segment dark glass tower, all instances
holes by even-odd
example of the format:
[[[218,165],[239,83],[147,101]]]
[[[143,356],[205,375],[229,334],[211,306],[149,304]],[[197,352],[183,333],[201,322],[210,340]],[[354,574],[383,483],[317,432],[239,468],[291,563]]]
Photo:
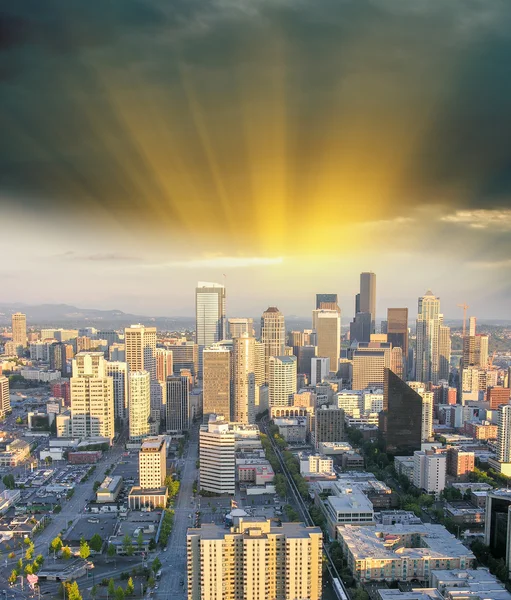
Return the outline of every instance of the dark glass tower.
[[[384,397],[383,410],[380,414],[380,434],[384,443],[386,452],[396,455],[410,455],[421,448],[422,408],[422,397],[411,388],[399,377],[389,369],[385,369],[384,378]]]

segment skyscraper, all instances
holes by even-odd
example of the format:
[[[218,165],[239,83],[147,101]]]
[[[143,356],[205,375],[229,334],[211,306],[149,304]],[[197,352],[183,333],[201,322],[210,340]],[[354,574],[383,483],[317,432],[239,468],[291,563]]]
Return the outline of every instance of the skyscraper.
[[[17,312],[12,315],[12,341],[15,347],[18,354],[22,354],[23,350],[27,345],[27,338],[26,315],[22,313]]]
[[[292,401],[293,395],[297,390],[297,359],[293,356],[271,356],[269,359],[269,376],[268,380],[269,390],[269,406],[283,406],[290,405]]]
[[[76,355],[72,367],[73,375],[70,381],[71,409],[71,427],[72,435],[80,438],[103,437],[113,440],[114,434],[114,401],[113,378],[106,376],[106,363],[103,352],[84,352]]]
[[[146,327],[140,324],[137,324],[125,329],[125,355],[130,371],[134,372],[145,371],[149,373],[152,380],[156,380],[156,336],[157,332],[156,327]]]
[[[353,351],[352,382],[352,390],[362,390],[368,388],[381,388],[384,381],[384,370],[390,368],[391,362],[391,353],[390,344],[386,343],[371,343],[367,344],[359,344],[358,348]]]
[[[253,318],[228,318],[229,334],[231,338],[241,337],[242,333],[246,333],[250,336],[253,336]]]
[[[112,377],[113,381],[114,399],[114,413],[116,419],[125,420],[128,415],[129,383],[128,372],[128,366],[126,362],[119,362],[106,362],[105,372],[107,376]]]
[[[435,384],[439,382],[440,364],[440,327],[442,323],[442,316],[440,313],[440,299],[434,296],[430,290],[424,296],[419,298],[418,307],[416,344],[416,379],[424,383],[431,382]]]
[[[165,348],[156,348],[156,377],[157,381],[162,382],[166,382],[167,377],[173,375],[173,351]]]
[[[371,272],[363,272],[360,276],[360,293],[359,310],[358,312],[371,314],[371,333],[375,333],[376,303],[376,275]]]
[[[328,310],[320,309],[313,312],[313,321],[317,336],[317,350],[318,356],[330,358],[330,369],[333,373],[337,373],[339,364],[340,352],[341,323],[340,312],[335,310]]]
[[[392,344],[393,348],[398,347],[402,349],[403,363],[403,371],[406,377],[408,369],[407,361],[408,357],[408,348],[409,344],[408,329],[408,308],[388,308],[387,313],[387,341]]]
[[[406,381],[407,385],[421,396],[422,400],[422,416],[421,439],[424,443],[430,441],[433,437],[433,423],[434,401],[434,392],[430,391],[426,391],[426,387],[422,382],[412,381]]]
[[[235,434],[229,427],[228,421],[218,419],[216,420],[210,419],[208,423],[202,426],[199,434],[200,482],[200,490],[221,494],[235,494],[236,469],[235,458]]]
[[[66,376],[68,372],[67,365],[66,348],[66,344],[59,342],[53,342],[49,347],[49,352],[48,350],[49,358],[50,370],[55,371],[59,371],[62,376]]]
[[[330,406],[326,405],[316,409],[314,422],[315,428],[314,435],[314,439],[316,447],[323,442],[338,442],[343,440],[344,436],[344,419],[345,415],[344,410],[335,406]]]
[[[311,375],[311,360],[317,356],[317,350],[316,346],[309,345],[299,346],[297,356],[298,360],[297,371],[301,374],[305,374],[310,381]]]
[[[336,311],[340,312],[340,309],[338,305],[338,298],[337,294],[316,294],[316,309],[336,310]]]
[[[315,357],[311,359],[311,370],[310,385],[314,386],[320,383],[329,375],[330,369],[330,359],[327,357]]]
[[[265,381],[268,382],[269,370],[269,358],[273,356],[280,356],[284,355],[285,341],[285,324],[284,315],[275,307],[269,307],[263,314],[261,320],[261,340],[264,345],[265,351]]]
[[[205,347],[208,347],[226,338],[226,333],[225,328],[226,324],[225,307],[226,291],[224,286],[220,284],[211,282],[199,282],[196,289],[196,342],[199,348],[199,376],[202,377],[202,352]]]
[[[449,380],[451,352],[451,331],[449,327],[441,323],[439,329],[439,361],[438,380]]]
[[[2,420],[10,409],[10,402],[9,381],[7,377],[0,375],[0,417]]]
[[[379,414],[380,420],[379,429],[387,452],[397,455],[401,454],[408,455],[421,448],[422,428],[422,397],[389,369],[385,369],[383,412]]]
[[[228,422],[231,418],[231,352],[229,348],[221,345],[214,345],[203,349],[203,414],[206,419],[209,414],[222,414]]]
[[[189,429],[190,408],[189,397],[189,381],[187,377],[181,376],[167,377],[167,431],[172,432],[183,432]]]
[[[149,372],[144,370],[140,371],[134,371],[129,373],[129,386],[130,390],[129,405],[129,436],[131,441],[140,441],[151,433],[150,421],[151,411],[151,386],[150,388],[151,380]]]
[[[258,392],[255,375],[255,339],[244,332],[240,337],[233,338],[233,376],[234,398],[234,421],[244,423],[255,423],[255,418],[256,396]]]
[[[143,489],[157,489],[164,485],[166,474],[166,458],[167,454],[165,436],[157,436],[144,439],[139,452],[139,473],[140,487]]]
[[[199,362],[198,345],[193,342],[188,341],[172,346],[174,376],[180,373],[181,369],[189,369],[195,378],[198,374],[198,366]]]
[[[372,324],[371,314],[367,313],[357,312],[353,320],[350,324],[350,341],[353,342],[357,341],[358,342],[368,343],[370,340]]]
[[[499,405],[497,448],[496,458],[499,463],[511,463],[511,404]]]

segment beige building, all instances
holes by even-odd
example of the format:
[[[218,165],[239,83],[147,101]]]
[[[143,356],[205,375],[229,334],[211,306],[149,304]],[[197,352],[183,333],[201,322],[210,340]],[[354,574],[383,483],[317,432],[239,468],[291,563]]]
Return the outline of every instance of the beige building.
[[[72,377],[70,381],[71,416],[71,431],[73,436],[82,438],[95,437],[104,437],[112,440],[114,436],[114,423],[115,419],[113,378],[106,376],[106,363],[103,352],[84,352],[76,355],[72,364]]]
[[[214,345],[203,349],[203,415],[216,414],[222,414],[227,420],[231,420],[231,352],[229,348],[221,345]]]
[[[235,338],[240,337],[246,332],[249,336],[254,336],[253,322],[253,318],[228,318],[229,333],[231,338]]]
[[[26,319],[26,315],[22,313],[14,313],[12,316],[12,341],[18,351],[19,347],[24,348],[27,346],[27,334]]]
[[[234,421],[244,423],[255,423],[256,407],[259,403],[257,398],[258,394],[258,387],[256,386],[255,371],[255,339],[246,333],[242,333],[241,336],[233,338],[233,365]]]
[[[7,377],[0,375],[0,417],[2,420],[10,410],[10,400],[9,381]]]
[[[271,356],[268,361],[269,367],[268,372],[269,402],[269,406],[286,406],[292,403],[294,395],[297,391],[297,361],[295,356]]]
[[[407,381],[406,384],[420,395],[423,399],[422,406],[422,428],[421,441],[427,442],[433,439],[433,424],[434,402],[434,392],[427,392],[425,386],[422,382],[414,381]]]
[[[156,327],[146,327],[140,324],[137,324],[125,329],[125,355],[130,371],[148,371],[151,379],[156,379],[156,338],[157,332]]]
[[[200,483],[200,490],[221,494],[235,494],[235,433],[229,426],[229,422],[221,419],[213,420],[213,416],[207,425],[203,425],[199,433]]]
[[[113,378],[114,392],[114,410],[116,419],[125,420],[128,415],[129,386],[128,367],[127,362],[106,362],[106,375]]]
[[[157,381],[165,383],[168,376],[173,376],[173,351],[163,348],[156,348],[155,354],[156,362],[156,377]]]
[[[265,344],[261,341],[255,341],[254,346],[254,368],[255,382],[257,387],[263,386],[266,380],[265,363]]]
[[[165,437],[163,436],[145,438],[139,452],[139,474],[140,488],[145,489],[156,489],[163,486],[166,478],[166,457],[167,451]]]
[[[322,593],[322,533],[319,527],[307,527],[301,523],[285,523],[277,527],[270,521],[255,517],[234,517],[234,525],[229,532],[216,524],[203,524],[200,528],[187,530],[188,585],[188,600],[320,600]]]
[[[316,331],[317,337],[317,355],[321,357],[328,357],[330,360],[330,368],[331,372],[337,373],[339,365],[340,351],[341,346],[340,342],[341,334],[341,314],[336,310],[330,310],[322,309],[313,311],[313,326]]]
[[[129,407],[129,436],[131,441],[138,441],[150,434],[150,421],[151,412],[150,389],[150,375],[148,371],[135,371],[129,373],[129,386],[130,390]]]
[[[269,357],[280,356],[284,355],[285,341],[285,324],[284,315],[275,307],[269,307],[263,314],[261,320],[261,340],[264,346],[265,356],[265,381],[269,383]]]
[[[383,388],[385,368],[390,368],[391,358],[391,353],[390,346],[387,348],[374,348],[369,346],[364,348],[360,347],[353,352],[352,381],[352,390],[363,390],[367,388]]]

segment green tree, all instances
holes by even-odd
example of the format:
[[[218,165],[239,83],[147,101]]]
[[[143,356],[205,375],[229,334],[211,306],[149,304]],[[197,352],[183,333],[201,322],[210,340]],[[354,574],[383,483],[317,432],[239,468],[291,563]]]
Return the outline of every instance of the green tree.
[[[108,593],[110,598],[113,598],[115,594],[115,584],[113,578],[111,578],[108,583]]]
[[[25,574],[33,574],[33,568],[31,564],[27,564],[25,567]]]
[[[16,581],[18,577],[18,571],[15,569],[13,569],[8,579],[9,583],[14,584]]]
[[[280,497],[285,497],[287,494],[287,481],[284,475],[279,473],[277,473],[274,478],[274,481],[276,492]]]
[[[90,594],[92,599],[95,600],[98,594],[98,590],[97,585],[94,585],[91,590]]]
[[[142,531],[141,529],[138,533],[137,538],[137,542],[138,550],[141,551],[143,550],[144,540]]]
[[[93,485],[93,491],[96,492],[100,488],[101,484],[101,482],[97,481],[95,481]]]
[[[148,584],[151,588],[152,587],[155,585],[155,580],[153,576],[151,575],[148,580]]]
[[[62,555],[63,560],[67,560],[72,557],[70,556],[72,555],[71,550],[69,547],[70,546],[63,546],[61,551]]]
[[[123,589],[120,585],[115,591],[115,600],[124,600],[125,596],[125,594]]]
[[[131,537],[128,533],[124,535],[123,542],[123,550],[126,555],[131,556],[132,556],[134,551]]]
[[[96,534],[93,535],[89,541],[89,546],[92,550],[96,552],[100,552],[103,545],[103,541],[100,535],[96,533]]]
[[[79,554],[81,558],[85,560],[86,559],[90,556],[91,551],[89,546],[85,539],[82,537],[80,541],[80,547]]]
[[[76,581],[71,582],[73,583],[68,583],[67,586],[67,597],[66,595],[67,600],[82,600],[82,598],[78,585]]]
[[[132,577],[129,577],[127,584],[126,591],[126,595],[132,595],[134,592],[134,585]]]
[[[111,559],[114,555],[115,557],[116,551],[115,546],[111,543],[109,543],[107,550],[107,554]]]
[[[366,591],[361,588],[357,588],[355,589],[350,589],[349,592],[350,595],[352,600],[369,600],[369,595]]]
[[[4,484],[7,489],[14,489],[15,487],[15,480],[13,475],[11,474],[6,474],[2,479],[2,480]]]
[[[27,561],[32,560],[33,556],[34,550],[33,546],[32,546],[28,548],[27,549],[25,553],[25,558]]]
[[[162,564],[158,557],[156,557],[153,562],[152,565],[152,569],[155,573],[160,569]]]

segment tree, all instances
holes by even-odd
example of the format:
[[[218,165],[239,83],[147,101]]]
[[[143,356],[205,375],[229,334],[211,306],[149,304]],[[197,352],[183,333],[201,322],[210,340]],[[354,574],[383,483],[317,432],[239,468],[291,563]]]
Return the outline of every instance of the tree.
[[[133,555],[133,546],[131,538],[131,537],[128,533],[124,535],[123,542],[123,550],[126,555],[131,556]]]
[[[152,565],[152,569],[155,573],[160,569],[162,564],[158,557],[156,557],[153,562]]]
[[[62,549],[62,557],[64,560],[68,560],[71,556],[72,555],[71,550],[69,547],[70,546],[63,546]]]
[[[137,538],[137,542],[138,550],[141,551],[143,550],[143,546],[144,542],[142,530],[141,529],[138,533]]]
[[[31,564],[27,564],[25,567],[25,574],[33,574],[33,568]]]
[[[134,592],[134,585],[132,577],[129,577],[127,584],[126,591],[126,595],[132,595]]]
[[[285,497],[287,494],[287,481],[284,475],[279,473],[277,473],[274,478],[274,481],[276,492],[280,497]]]
[[[78,585],[76,581],[71,582],[73,583],[68,583],[66,587],[67,587],[67,600],[82,600],[82,597],[80,593]]]
[[[97,491],[101,485],[101,482],[97,481],[95,481],[93,485],[93,491],[96,492],[98,492]]]
[[[154,538],[151,538],[148,545],[148,549],[149,551],[153,551],[157,549],[156,543]]]
[[[115,600],[124,600],[125,596],[125,594],[123,589],[120,585],[116,590],[115,593]]]
[[[108,593],[110,598],[113,598],[115,594],[115,584],[113,578],[111,578],[108,583]]]
[[[13,475],[11,474],[6,474],[2,479],[2,480],[4,484],[7,489],[14,489],[15,487],[15,480]]]
[[[148,580],[148,584],[151,588],[152,587],[155,585],[155,580],[153,576],[151,575]]]
[[[97,596],[98,592],[97,586],[95,585],[94,585],[91,590],[90,594],[93,600],[95,600]]]
[[[18,571],[15,569],[13,569],[8,579],[9,583],[14,584],[16,581],[18,577]]]
[[[56,552],[60,551],[63,545],[62,540],[60,537],[55,537],[50,544],[50,549],[55,552]]]
[[[92,537],[89,541],[89,546],[92,550],[96,552],[100,552],[103,545],[103,541],[100,535],[96,533]]]
[[[79,554],[81,558],[85,560],[86,559],[90,556],[91,551],[89,546],[85,539],[82,537],[80,541],[80,547]]]
[[[114,556],[116,554],[116,550],[114,545],[111,543],[109,543],[107,550],[107,554],[110,558]]]

